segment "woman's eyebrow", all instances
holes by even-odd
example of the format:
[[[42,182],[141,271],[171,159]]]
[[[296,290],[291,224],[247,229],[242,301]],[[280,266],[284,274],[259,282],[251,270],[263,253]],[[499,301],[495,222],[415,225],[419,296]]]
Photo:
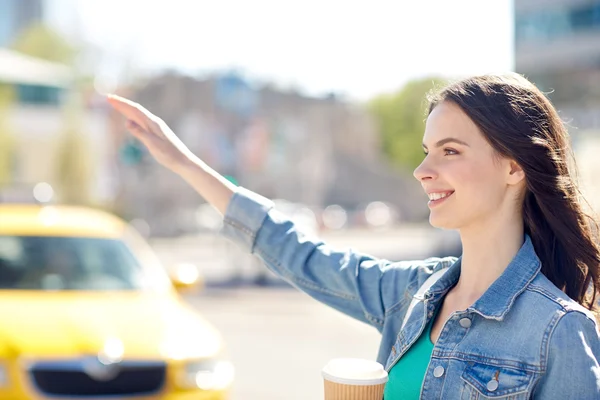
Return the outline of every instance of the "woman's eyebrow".
[[[459,139],[451,137],[450,137],[439,140],[440,141],[436,142],[435,147],[439,147],[443,146],[443,145],[451,142],[459,144],[465,146],[469,147],[469,145],[465,142]],[[427,146],[423,143],[422,145],[424,149],[427,149]]]

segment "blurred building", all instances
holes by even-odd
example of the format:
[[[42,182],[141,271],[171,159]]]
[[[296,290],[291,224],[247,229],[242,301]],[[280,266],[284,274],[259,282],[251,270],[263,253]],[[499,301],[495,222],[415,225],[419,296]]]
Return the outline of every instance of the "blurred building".
[[[414,186],[418,183],[411,177],[404,177],[394,171],[381,159],[378,135],[372,118],[362,107],[344,102],[332,96],[321,98],[308,97],[293,91],[278,90],[267,85],[258,87],[234,74],[225,74],[201,80],[186,76],[168,73],[153,80],[129,95],[163,118],[191,150],[219,172],[230,177],[241,185],[271,198],[287,200],[320,209],[330,204],[338,204],[351,210],[373,201],[384,201],[394,205],[404,217],[422,216],[426,207]],[[194,214],[200,202],[199,196],[184,182],[143,154],[143,150],[123,132],[123,122],[117,119],[113,124],[115,153],[119,160],[119,203],[124,216],[141,217],[148,222],[153,233],[159,235],[177,234],[197,229]]]
[[[43,0],[0,0],[0,47],[8,46],[19,33],[30,25],[43,19]]]
[[[58,168],[57,154],[62,138],[69,126],[65,113],[65,103],[73,93],[71,70],[63,65],[32,57],[4,48],[0,48],[0,87],[11,89],[11,98],[7,104],[2,104],[2,120],[0,136],[10,137],[11,149],[9,153],[11,166],[9,186],[0,188],[0,200],[22,201],[33,200],[30,189],[39,182],[47,182],[56,188]],[[108,148],[106,136],[106,111],[83,107],[79,120],[81,128],[80,133],[89,147],[92,167],[92,183],[90,191],[90,200],[100,203],[113,196],[107,183],[109,175],[105,166],[108,158],[104,153],[104,149]],[[60,192],[56,197],[60,200]]]
[[[560,111],[562,117],[573,128],[572,132],[600,129],[600,0],[514,0],[515,18],[515,55],[516,71],[525,75],[533,81],[545,92],[550,92],[549,96]]]

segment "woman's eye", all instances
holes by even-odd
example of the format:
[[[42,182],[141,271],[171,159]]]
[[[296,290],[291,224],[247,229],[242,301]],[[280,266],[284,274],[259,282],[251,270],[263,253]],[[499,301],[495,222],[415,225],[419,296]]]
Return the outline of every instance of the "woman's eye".
[[[444,149],[444,154],[447,155],[456,155],[459,153],[456,150],[448,148]]]

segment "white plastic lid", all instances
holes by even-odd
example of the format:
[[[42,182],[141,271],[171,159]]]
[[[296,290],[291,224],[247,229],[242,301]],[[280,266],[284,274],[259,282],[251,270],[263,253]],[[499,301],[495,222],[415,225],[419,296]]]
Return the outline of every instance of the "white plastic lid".
[[[322,371],[322,376],[329,381],[342,384],[355,385],[375,385],[387,382],[388,378],[388,374],[380,363],[369,360],[353,358],[337,358],[329,361]]]

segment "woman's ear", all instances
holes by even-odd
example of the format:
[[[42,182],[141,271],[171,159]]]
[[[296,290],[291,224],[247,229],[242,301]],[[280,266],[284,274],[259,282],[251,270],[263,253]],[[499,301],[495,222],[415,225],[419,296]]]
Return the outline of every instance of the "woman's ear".
[[[516,185],[522,183],[525,179],[525,175],[524,171],[520,165],[515,161],[510,159],[509,164],[509,168],[510,166],[508,177],[508,182],[506,182],[510,185]]]

